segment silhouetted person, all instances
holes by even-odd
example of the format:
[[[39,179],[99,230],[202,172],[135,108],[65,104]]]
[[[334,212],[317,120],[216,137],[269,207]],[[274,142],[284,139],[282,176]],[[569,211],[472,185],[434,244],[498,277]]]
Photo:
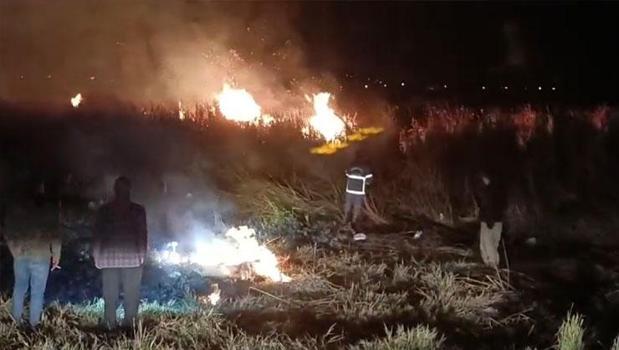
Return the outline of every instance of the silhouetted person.
[[[5,236],[14,261],[14,285],[11,314],[15,321],[21,322],[26,292],[30,289],[30,301],[29,324],[34,327],[40,324],[44,301],[44,294],[51,264],[51,272],[59,267],[61,248],[61,241],[59,233],[59,207],[57,202],[47,198],[44,184],[40,184],[34,196],[26,199],[21,205],[8,208],[6,213],[5,226]]]
[[[503,217],[506,206],[506,195],[505,190],[500,184],[498,179],[492,178],[487,173],[480,173],[475,180],[475,195],[477,203],[479,207],[480,233],[480,251],[483,262],[487,265],[493,267],[498,267],[500,260],[498,249],[503,229]]]
[[[124,295],[124,305],[125,316],[122,326],[129,327],[134,325],[136,320],[139,306],[140,288],[143,266],[147,250],[147,238],[146,215],[143,207],[130,200],[131,184],[128,178],[119,176],[114,185],[114,199],[100,208],[97,214],[94,232],[93,251],[96,267],[102,270],[102,285],[105,308],[104,317],[105,324],[109,328],[117,327],[116,313],[121,285]]]
[[[346,175],[347,179],[344,209],[344,223],[352,225],[353,229],[356,229],[356,225],[359,220],[365,205],[367,186],[372,182],[373,176],[368,167],[364,165],[365,163],[363,159],[359,159],[351,168],[346,171]],[[356,240],[361,240],[365,239],[365,235],[361,233],[356,233],[353,238]]]

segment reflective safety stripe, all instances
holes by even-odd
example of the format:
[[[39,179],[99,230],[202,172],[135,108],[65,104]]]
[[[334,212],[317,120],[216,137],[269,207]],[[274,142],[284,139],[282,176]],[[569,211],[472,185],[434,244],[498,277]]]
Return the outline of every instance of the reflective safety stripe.
[[[372,174],[364,175],[366,176],[350,174],[346,174],[347,177],[353,179],[365,180],[369,178],[372,178],[373,176]]]
[[[362,190],[350,190],[347,185],[346,192],[350,194],[361,195],[365,195],[366,181],[374,176],[372,174],[364,175],[346,174],[347,178],[357,180],[361,180],[362,182]]]

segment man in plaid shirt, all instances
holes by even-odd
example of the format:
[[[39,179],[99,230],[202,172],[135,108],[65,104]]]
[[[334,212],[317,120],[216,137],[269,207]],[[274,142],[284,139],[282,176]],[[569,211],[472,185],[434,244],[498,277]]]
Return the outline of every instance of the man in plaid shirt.
[[[124,304],[125,316],[122,326],[129,327],[133,326],[137,316],[143,264],[147,250],[147,233],[145,209],[140,205],[132,202],[130,196],[131,184],[128,178],[119,176],[114,185],[114,200],[100,208],[97,214],[94,231],[93,252],[96,267],[102,270],[102,285],[105,308],[104,318],[107,328],[115,328],[117,323],[116,314],[121,284],[124,294]]]

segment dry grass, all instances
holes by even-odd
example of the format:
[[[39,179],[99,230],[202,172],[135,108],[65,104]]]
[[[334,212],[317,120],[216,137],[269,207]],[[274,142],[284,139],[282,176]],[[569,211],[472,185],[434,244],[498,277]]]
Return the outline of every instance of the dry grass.
[[[352,347],[351,350],[436,350],[442,348],[445,338],[439,335],[437,331],[426,326],[420,326],[410,329],[405,329],[404,327],[398,326],[395,330],[386,328],[386,337],[369,341],[365,340],[360,342],[357,346]]]
[[[276,183],[267,179],[263,179],[248,175],[239,175],[238,187],[234,190],[236,201],[242,212],[270,223],[277,224],[285,223],[291,220],[298,220],[308,225],[318,218],[333,218],[342,216],[341,201],[341,193],[335,184],[316,181],[315,185],[311,186],[298,181],[293,183]]]
[[[452,220],[453,212],[450,201],[449,194],[440,174],[437,170],[430,167],[423,167],[415,163],[408,162],[395,179],[385,188],[381,192],[379,196],[392,199],[394,208],[392,209],[400,213],[406,213],[413,216],[418,216],[425,217],[434,221],[452,225]]]
[[[619,350],[619,334],[614,340],[613,344],[611,348],[611,350]]]
[[[5,349],[203,349],[304,349],[347,348],[352,350],[371,349],[439,349],[444,347],[452,329],[436,322],[440,315],[448,315],[455,326],[461,321],[480,330],[503,327],[507,324],[499,321],[512,317],[499,311],[505,293],[511,292],[493,275],[472,278],[461,274],[476,267],[466,262],[434,263],[402,260],[396,257],[376,261],[354,251],[329,252],[312,245],[305,245],[291,253],[291,260],[299,262],[286,267],[294,281],[284,284],[263,283],[253,285],[246,294],[234,296],[224,295],[221,303],[214,308],[200,303],[190,297],[185,300],[167,303],[145,303],[140,310],[141,322],[133,332],[104,332],[96,327],[103,312],[101,300],[79,305],[54,305],[47,309],[42,328],[32,333],[21,330],[8,320],[8,301],[0,301],[0,348]],[[559,344],[577,344],[579,338],[578,319],[569,317],[558,334]],[[307,317],[330,323],[309,333],[289,334],[289,326],[304,328],[303,320],[289,319],[301,313]],[[385,333],[377,332],[374,325],[366,338],[352,341],[347,337],[369,324],[385,323]],[[520,318],[509,324],[530,327],[530,319]],[[256,321],[259,331],[245,328]],[[392,320],[410,320],[407,326]],[[570,346],[560,349],[579,349]],[[425,316],[420,319],[420,309]],[[251,314],[252,320],[244,319]]]
[[[582,316],[578,314],[573,314],[569,311],[566,318],[563,322],[557,334],[557,343],[556,348],[560,350],[580,350],[584,349],[584,320]]]

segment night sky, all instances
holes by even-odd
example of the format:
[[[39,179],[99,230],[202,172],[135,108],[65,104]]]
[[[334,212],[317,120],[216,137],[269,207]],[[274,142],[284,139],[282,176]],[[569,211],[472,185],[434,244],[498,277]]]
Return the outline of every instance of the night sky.
[[[617,19],[619,6],[608,3],[497,4],[476,2],[472,3],[433,3],[429,4],[409,3],[333,3],[307,6],[310,17],[319,18],[317,27],[307,20],[299,23],[313,58],[312,62],[326,62],[340,72],[353,71],[362,75],[381,77],[395,81],[403,79],[422,86],[447,82],[450,86],[467,88],[484,84],[517,84],[536,87],[538,82],[547,85],[554,84],[564,89],[603,92],[615,89],[618,82],[617,65],[619,61],[619,23]],[[328,53],[338,51],[342,55],[335,59]]]
[[[490,3],[322,2],[232,3],[197,1],[57,1],[52,4],[33,0],[16,1],[8,0],[0,3],[0,98],[5,99],[56,95],[63,100],[77,91],[133,97],[179,99],[211,83],[210,91],[220,87],[224,72],[250,87],[269,86],[271,96],[281,96],[281,90],[289,89],[292,80],[307,81],[316,76],[327,75],[337,82],[327,87],[341,85],[349,87],[390,90],[398,88],[401,98],[446,86],[455,94],[481,93],[481,85],[494,92],[508,85],[511,93],[536,90],[539,85],[568,97],[588,96],[602,100],[614,100],[617,83],[619,6],[611,3]],[[240,55],[241,62],[226,66],[203,59],[212,50],[220,57],[234,51]]]

